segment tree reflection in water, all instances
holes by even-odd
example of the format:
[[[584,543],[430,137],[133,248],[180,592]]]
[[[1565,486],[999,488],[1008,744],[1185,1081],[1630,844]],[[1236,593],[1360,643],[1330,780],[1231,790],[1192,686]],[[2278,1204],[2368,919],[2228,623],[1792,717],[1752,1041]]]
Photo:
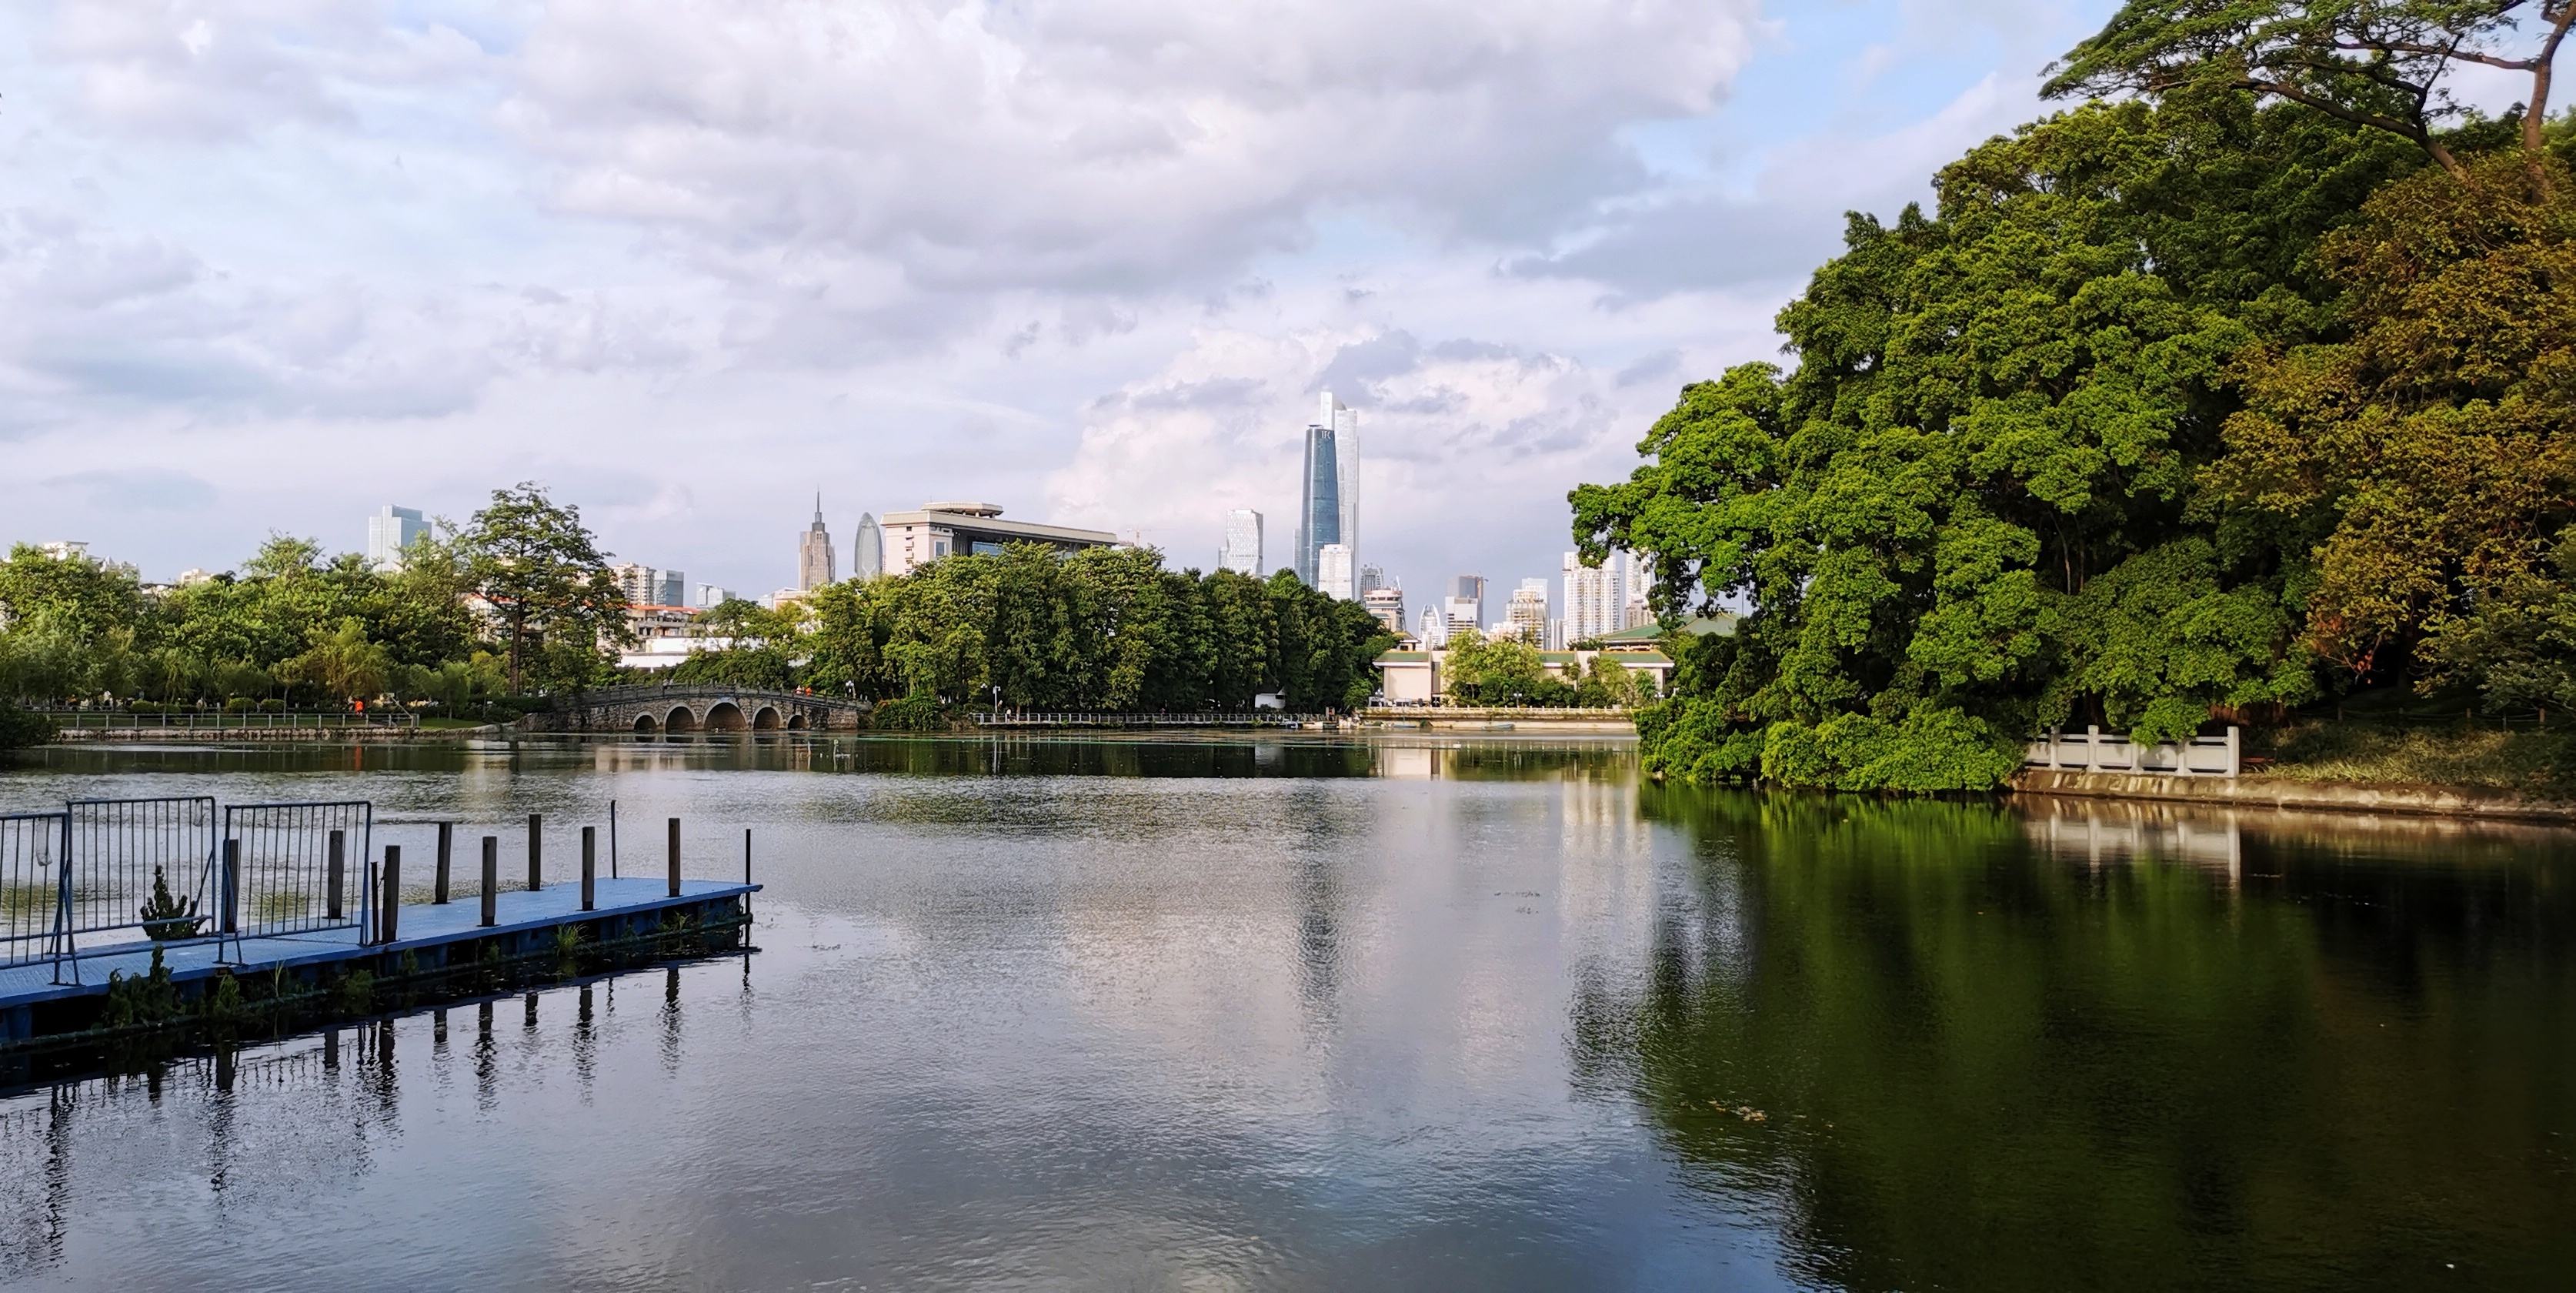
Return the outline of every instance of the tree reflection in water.
[[[1642,1000],[1587,996],[1576,1009],[1577,1067],[1601,1082],[1630,1084],[1697,1186],[1775,1213],[1796,1276],[1858,1289],[2284,1287],[2541,1287],[2576,1270],[2575,890],[2565,833],[2261,815],[2241,820],[2043,803],[2028,806],[1693,792],[1648,787],[1643,812],[1688,834],[1697,860],[1666,896]]]

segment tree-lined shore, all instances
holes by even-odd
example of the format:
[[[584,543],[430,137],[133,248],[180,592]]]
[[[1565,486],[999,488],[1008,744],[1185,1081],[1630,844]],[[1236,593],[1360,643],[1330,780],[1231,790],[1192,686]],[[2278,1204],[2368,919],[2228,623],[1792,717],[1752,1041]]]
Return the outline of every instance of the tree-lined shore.
[[[2576,703],[2576,364],[2576,190],[2569,119],[2545,120],[2546,65],[2569,26],[2567,6],[2294,5],[2140,0],[2059,64],[2054,93],[2107,95],[1980,145],[1936,176],[1934,209],[1850,218],[1846,246],[1778,316],[1794,364],[1748,364],[1689,388],[1639,445],[1646,462],[1626,482],[1575,489],[1576,536],[1590,554],[1627,547],[1647,562],[1666,618],[1720,606],[1747,612],[1736,633],[1679,644],[1676,695],[1639,722],[1649,770],[1679,779],[1922,791],[1991,788],[2012,775],[2031,732],[2086,722],[2165,740],[2220,722],[2279,724],[2349,692],[2400,685],[2526,716]],[[2484,120],[2442,98],[2455,62],[2476,52],[2530,80],[2535,108]]]

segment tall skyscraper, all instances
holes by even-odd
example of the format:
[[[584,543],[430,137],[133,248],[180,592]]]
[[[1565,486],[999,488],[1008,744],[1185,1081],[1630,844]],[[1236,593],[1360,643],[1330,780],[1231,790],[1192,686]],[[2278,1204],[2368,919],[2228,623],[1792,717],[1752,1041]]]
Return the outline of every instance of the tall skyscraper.
[[[1224,543],[1219,556],[1219,568],[1257,578],[1263,577],[1263,514],[1253,509],[1232,509],[1227,512]]]
[[[872,514],[863,512],[857,524],[857,530],[853,540],[853,578],[871,579],[883,574],[883,536],[881,528]]]
[[[1443,604],[1447,638],[1453,638],[1462,631],[1474,631],[1482,634],[1484,626],[1481,621],[1481,603],[1478,599],[1454,597],[1446,598]]]
[[[1427,647],[1445,646],[1448,640],[1448,622],[1440,606],[1425,606],[1421,612],[1416,637]]]
[[[657,606],[686,607],[686,581],[684,571],[661,570],[630,562],[610,567],[612,578],[630,606]]]
[[[386,505],[375,515],[368,518],[366,557],[370,567],[379,570],[392,570],[400,567],[404,550],[429,531],[420,510]]]
[[[1318,573],[1315,587],[1328,596],[1341,600],[1353,600],[1355,596],[1351,552],[1347,545],[1336,543],[1326,545],[1318,551]]]
[[[1383,568],[1375,565],[1361,565],[1356,580],[1356,590],[1363,597],[1370,592],[1382,589],[1401,587],[1398,583],[1390,580]]]
[[[1348,408],[1328,390],[1320,394],[1319,422],[1333,430],[1339,525],[1336,540],[1350,549],[1355,570],[1359,564],[1359,452],[1356,412]]]
[[[809,529],[800,537],[797,590],[809,590],[820,588],[835,582],[835,554],[823,517],[818,492],[814,516]]]
[[[1562,564],[1565,634],[1569,641],[1580,642],[1614,632],[1623,627],[1622,616],[1625,604],[1625,590],[1620,568],[1625,552],[1613,550],[1599,567],[1583,566],[1579,552],[1565,552]]]
[[[1329,425],[1313,424],[1307,428],[1302,479],[1302,493],[1297,542],[1297,574],[1309,587],[1317,586],[1319,552],[1325,545],[1341,543],[1341,513],[1339,473],[1335,433]]]

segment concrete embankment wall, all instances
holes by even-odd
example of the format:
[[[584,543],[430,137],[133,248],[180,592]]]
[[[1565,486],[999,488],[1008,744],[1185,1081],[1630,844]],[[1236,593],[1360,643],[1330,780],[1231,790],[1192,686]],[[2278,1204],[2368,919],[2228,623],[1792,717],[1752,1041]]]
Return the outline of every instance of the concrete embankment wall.
[[[317,728],[194,728],[65,729],[58,734],[58,742],[290,742],[336,744],[354,741],[377,742],[423,740],[496,735],[508,729],[497,726],[474,728],[443,728],[433,729],[377,727]]]
[[[2106,798],[2188,803],[2225,807],[2274,808],[2576,822],[2576,803],[2529,798],[2505,792],[2456,787],[2320,782],[2256,776],[2233,778],[2113,774],[2028,769],[2014,778],[2009,787],[2014,794]]]

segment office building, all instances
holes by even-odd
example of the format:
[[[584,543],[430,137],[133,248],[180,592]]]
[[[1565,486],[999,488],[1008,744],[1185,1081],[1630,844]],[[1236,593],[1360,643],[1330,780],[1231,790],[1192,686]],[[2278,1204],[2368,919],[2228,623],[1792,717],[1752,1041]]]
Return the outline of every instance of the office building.
[[[1263,514],[1253,509],[1232,509],[1226,513],[1225,539],[1219,555],[1218,568],[1257,578],[1263,576]]]
[[[1447,638],[1453,638],[1463,632],[1483,633],[1484,627],[1481,621],[1482,603],[1477,599],[1453,596],[1444,600],[1443,607]]]
[[[399,569],[403,552],[415,541],[429,533],[422,511],[388,505],[368,519],[366,559],[370,567],[379,571]]]
[[[853,550],[852,578],[871,579],[883,575],[883,535],[877,520],[872,514],[863,512],[858,522],[852,542]]]
[[[1470,603],[1472,609],[1468,617],[1470,624],[1482,624],[1487,581],[1480,575],[1461,575],[1455,577],[1450,594],[1450,601],[1464,601]]]
[[[1404,600],[1401,589],[1378,587],[1361,592],[1361,601],[1368,611],[1385,625],[1389,631],[1401,636],[1406,633]]]
[[[735,595],[729,590],[713,584],[700,584],[697,590],[696,606],[701,609],[712,609],[725,601],[734,599]]]
[[[796,590],[808,590],[824,587],[836,581],[835,552],[824,521],[818,492],[814,516],[809,529],[800,536]]]
[[[1039,543],[1063,552],[1116,545],[1119,541],[1113,533],[1044,524],[1001,520],[1002,507],[979,502],[931,502],[914,511],[889,513],[882,521],[884,574],[899,577],[920,566],[953,554],[999,554],[1010,543]]]
[[[1316,588],[1327,596],[1342,600],[1354,600],[1355,594],[1350,550],[1345,544],[1326,544],[1318,553]]]
[[[1399,583],[1390,579],[1382,567],[1374,565],[1361,565],[1356,582],[1357,592],[1364,598],[1369,592],[1400,587]]]
[[[1319,403],[1319,422],[1332,430],[1338,513],[1337,541],[1349,549],[1356,570],[1359,562],[1359,450],[1356,412],[1348,408],[1328,390],[1321,393]]]
[[[1341,542],[1340,490],[1334,429],[1328,425],[1311,423],[1307,429],[1301,479],[1301,503],[1298,522],[1296,575],[1310,587],[1317,586],[1319,575],[1318,565],[1321,548]]]

